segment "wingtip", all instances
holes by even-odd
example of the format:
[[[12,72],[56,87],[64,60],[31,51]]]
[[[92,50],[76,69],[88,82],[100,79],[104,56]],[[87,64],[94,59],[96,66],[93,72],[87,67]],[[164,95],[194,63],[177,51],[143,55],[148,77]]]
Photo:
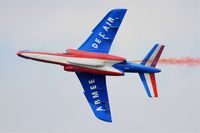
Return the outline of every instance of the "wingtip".
[[[157,43],[153,46],[160,46],[164,48],[165,46],[165,45]]]
[[[101,118],[97,117],[99,119],[105,122],[113,123],[112,122],[112,118],[110,117],[105,118]]]
[[[99,119],[105,122],[113,123],[112,122],[112,118],[110,113],[104,113],[100,115],[95,113],[95,116]]]
[[[114,10],[128,10],[125,8],[114,8],[116,9],[111,9]]]
[[[129,9],[121,8],[117,8],[113,9],[109,12],[116,11],[121,11],[125,12]]]

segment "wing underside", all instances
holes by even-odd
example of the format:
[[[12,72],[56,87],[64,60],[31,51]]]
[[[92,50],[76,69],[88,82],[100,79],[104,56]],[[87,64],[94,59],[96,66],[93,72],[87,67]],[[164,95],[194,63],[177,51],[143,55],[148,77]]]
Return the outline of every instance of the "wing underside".
[[[112,122],[110,109],[109,104],[108,96],[107,92],[106,81],[105,75],[97,75],[85,73],[76,73],[76,74],[78,77],[84,90],[84,94],[86,98],[96,117],[100,119],[108,122]]]
[[[111,45],[118,30],[126,12],[126,9],[113,9],[115,10],[111,10],[99,23],[92,31],[92,33],[88,38],[78,49],[80,50],[92,52],[108,53],[110,49]]]

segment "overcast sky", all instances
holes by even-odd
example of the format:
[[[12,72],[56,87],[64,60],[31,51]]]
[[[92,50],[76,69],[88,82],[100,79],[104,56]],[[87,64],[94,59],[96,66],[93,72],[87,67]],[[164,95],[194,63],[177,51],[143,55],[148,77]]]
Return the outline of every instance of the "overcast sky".
[[[68,48],[78,48],[89,35],[94,27],[104,16],[110,10],[116,8],[127,8],[128,10],[121,26],[111,48],[110,54],[126,57],[128,60],[141,59],[145,56],[151,47],[156,43],[160,43],[166,45],[164,52],[162,57],[184,57],[189,56],[196,57],[200,57],[200,2],[197,0],[154,0],[148,1],[142,0],[138,1],[134,0],[103,0],[99,1],[89,0],[31,0],[0,0],[0,133],[7,133],[94,133],[109,133],[113,132],[118,133],[131,133],[135,132],[140,133],[199,133],[200,131],[200,67],[157,65],[163,71],[156,75],[159,92],[159,99],[153,99],[148,98],[137,74],[128,74],[123,77],[107,77],[107,84],[112,115],[113,123],[107,123],[96,119],[83,94],[83,90],[77,78],[74,73],[65,72],[61,66],[42,63],[23,59],[16,56],[16,51],[24,49],[47,51],[63,52]]]

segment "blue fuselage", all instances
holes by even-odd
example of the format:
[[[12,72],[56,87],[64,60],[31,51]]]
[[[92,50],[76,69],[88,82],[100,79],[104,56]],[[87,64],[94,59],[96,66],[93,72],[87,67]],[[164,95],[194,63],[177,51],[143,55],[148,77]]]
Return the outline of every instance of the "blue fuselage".
[[[154,67],[142,65],[143,64],[138,64],[131,62],[129,62],[125,61],[125,62],[114,64],[113,67],[124,73],[124,72],[139,73],[156,73],[161,72],[161,70]]]

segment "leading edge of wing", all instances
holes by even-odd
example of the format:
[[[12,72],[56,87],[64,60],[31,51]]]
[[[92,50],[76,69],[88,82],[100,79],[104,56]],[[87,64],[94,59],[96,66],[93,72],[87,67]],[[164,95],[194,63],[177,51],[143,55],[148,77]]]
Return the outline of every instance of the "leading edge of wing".
[[[108,53],[110,49],[112,43],[119,28],[126,12],[128,10],[126,9],[114,9],[107,13],[107,14],[98,24],[92,31],[92,33],[88,38],[78,49],[81,50],[92,52]]]
[[[104,121],[108,122],[112,122],[111,114],[110,110],[108,97],[106,84],[106,80],[105,75],[99,75],[84,73],[76,73],[76,74],[79,79],[84,90],[84,94],[86,98],[96,117]]]

